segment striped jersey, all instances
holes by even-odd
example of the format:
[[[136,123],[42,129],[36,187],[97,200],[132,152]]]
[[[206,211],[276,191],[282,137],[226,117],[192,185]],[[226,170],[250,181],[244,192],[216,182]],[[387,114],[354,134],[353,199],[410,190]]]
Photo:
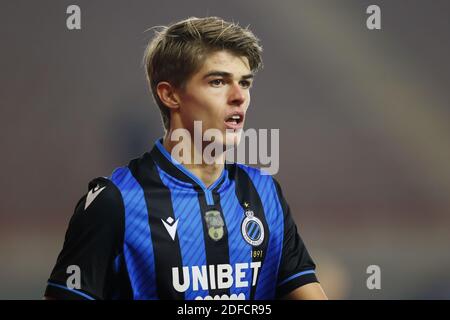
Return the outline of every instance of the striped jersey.
[[[88,193],[79,200],[66,232],[64,244],[47,284],[45,296],[63,299],[164,299],[187,300],[210,299],[276,299],[305,284],[318,281],[315,274],[315,265],[300,236],[278,182],[272,176],[262,174],[262,170],[235,163],[226,163],[220,177],[209,187],[174,159],[162,145],[162,140],[158,140],[152,150],[133,160],[126,166],[115,169],[110,177],[99,177],[89,182]]]

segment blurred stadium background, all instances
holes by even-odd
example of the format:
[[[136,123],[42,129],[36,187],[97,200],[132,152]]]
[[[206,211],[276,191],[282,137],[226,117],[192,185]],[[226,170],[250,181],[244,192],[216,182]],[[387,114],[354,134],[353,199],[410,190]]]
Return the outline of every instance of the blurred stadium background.
[[[0,138],[2,175],[0,181],[0,299],[40,299],[62,243],[67,225],[77,201],[87,190],[88,181],[97,176],[108,176],[114,168],[147,151],[162,133],[158,111],[147,91],[141,56],[151,33],[143,30],[191,16],[217,15],[250,27],[263,43],[265,68],[258,74],[253,91],[248,128],[280,128],[280,171],[278,175],[305,242],[318,265],[319,278],[331,299],[448,299],[450,295],[450,123],[450,28],[449,23],[450,1],[256,1],[124,1],[1,1],[0,8],[0,99],[1,103]],[[366,27],[366,7],[377,3],[382,9],[382,31],[369,31]],[[66,9],[71,3],[81,6],[82,31],[66,30]],[[381,268],[381,290],[368,290],[366,268],[373,263]]]

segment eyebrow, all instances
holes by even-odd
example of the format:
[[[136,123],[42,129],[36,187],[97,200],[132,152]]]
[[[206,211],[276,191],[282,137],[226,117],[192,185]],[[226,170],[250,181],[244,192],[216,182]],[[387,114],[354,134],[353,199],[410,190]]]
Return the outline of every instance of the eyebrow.
[[[205,79],[212,76],[219,76],[227,78],[232,78],[232,74],[228,72],[220,71],[211,71],[204,75],[203,79]],[[252,72],[251,74],[247,74],[242,76],[241,79],[249,79],[254,78],[254,74]]]

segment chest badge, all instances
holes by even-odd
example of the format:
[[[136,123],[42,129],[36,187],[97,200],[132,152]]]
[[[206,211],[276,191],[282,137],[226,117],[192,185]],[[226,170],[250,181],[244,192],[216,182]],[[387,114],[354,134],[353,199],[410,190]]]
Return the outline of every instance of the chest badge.
[[[253,246],[259,246],[264,240],[264,228],[262,223],[260,219],[255,216],[253,211],[249,209],[246,209],[245,214],[246,217],[244,219],[241,226],[241,232],[243,237],[247,242]],[[248,208],[247,202],[244,206]]]
[[[208,236],[215,241],[219,241],[223,237],[224,233],[224,222],[221,216],[219,211],[215,210],[210,210],[205,213],[205,219],[208,231]]]

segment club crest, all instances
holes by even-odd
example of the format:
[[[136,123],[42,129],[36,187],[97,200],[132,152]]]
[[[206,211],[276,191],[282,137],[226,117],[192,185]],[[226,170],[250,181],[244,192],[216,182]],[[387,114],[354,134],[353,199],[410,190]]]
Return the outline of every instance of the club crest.
[[[208,231],[208,235],[215,241],[219,241],[223,237],[224,233],[224,222],[221,216],[219,211],[215,210],[210,210],[205,213],[205,219],[207,226]]]
[[[246,217],[244,219],[241,226],[241,232],[244,238],[247,242],[253,246],[259,246],[264,240],[264,228],[261,220],[257,218],[252,210],[247,209],[245,212]]]

